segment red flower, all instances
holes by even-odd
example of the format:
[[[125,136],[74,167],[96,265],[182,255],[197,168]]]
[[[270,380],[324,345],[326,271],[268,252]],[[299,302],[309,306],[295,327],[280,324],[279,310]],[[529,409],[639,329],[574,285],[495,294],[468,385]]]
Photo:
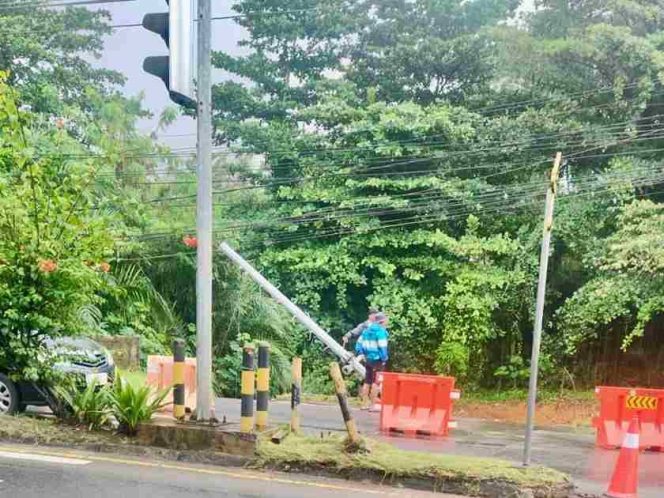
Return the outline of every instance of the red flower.
[[[193,236],[188,235],[184,237],[183,236],[182,242],[188,247],[192,248],[196,248],[197,246],[197,238]]]
[[[44,273],[51,273],[57,270],[58,266],[57,262],[54,261],[49,259],[45,259],[47,260],[40,260],[39,263],[39,270]]]

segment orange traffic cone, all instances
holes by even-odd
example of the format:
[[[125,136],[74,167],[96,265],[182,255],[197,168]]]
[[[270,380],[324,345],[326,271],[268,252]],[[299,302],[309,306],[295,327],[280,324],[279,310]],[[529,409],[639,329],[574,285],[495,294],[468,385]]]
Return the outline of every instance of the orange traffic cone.
[[[613,498],[637,498],[638,476],[639,436],[639,422],[637,417],[634,417],[630,423],[628,431],[625,436],[611,481],[606,496]]]

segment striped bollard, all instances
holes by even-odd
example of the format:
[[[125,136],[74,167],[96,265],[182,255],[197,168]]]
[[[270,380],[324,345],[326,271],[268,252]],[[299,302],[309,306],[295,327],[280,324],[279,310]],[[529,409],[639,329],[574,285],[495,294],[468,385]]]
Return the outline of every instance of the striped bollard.
[[[258,363],[256,385],[256,426],[258,430],[266,430],[268,423],[269,388],[270,382],[270,348],[269,344],[260,344],[258,348]]]
[[[173,414],[176,420],[184,420],[185,414],[185,341],[182,339],[175,339],[173,343],[173,405],[174,403]]]
[[[292,377],[291,400],[291,431],[295,433],[299,432],[300,428],[300,418],[299,407],[301,400],[302,365],[302,358],[297,357],[292,360]]]
[[[243,433],[252,433],[254,426],[254,409],[253,411],[255,378],[254,365],[254,347],[250,345],[245,345],[243,349],[241,380],[241,410],[240,431]]]

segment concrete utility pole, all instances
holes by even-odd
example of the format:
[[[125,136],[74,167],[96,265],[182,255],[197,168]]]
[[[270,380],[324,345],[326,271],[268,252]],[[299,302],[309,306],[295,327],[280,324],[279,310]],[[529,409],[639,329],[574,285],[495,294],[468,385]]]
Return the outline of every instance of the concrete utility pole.
[[[555,157],[553,168],[551,172],[550,181],[546,196],[543,232],[540,260],[535,316],[535,323],[533,335],[528,397],[527,418],[523,462],[523,466],[529,466],[531,457],[531,447],[536,405],[539,356],[543,323],[543,315],[545,300],[547,273],[555,198],[562,155],[559,151]]]
[[[197,385],[196,418],[200,421],[208,420],[213,415],[211,407],[212,319],[212,151],[211,69],[211,0],[198,0],[197,15],[198,25],[197,126],[197,150],[198,172],[197,199],[197,239],[196,316],[197,338],[196,344],[197,372]]]

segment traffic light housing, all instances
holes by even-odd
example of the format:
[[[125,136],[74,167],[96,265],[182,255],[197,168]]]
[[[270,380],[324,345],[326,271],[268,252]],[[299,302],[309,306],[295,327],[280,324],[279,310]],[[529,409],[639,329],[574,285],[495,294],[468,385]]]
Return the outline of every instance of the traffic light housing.
[[[165,0],[169,8],[168,13],[149,13],[144,16],[142,24],[146,29],[160,35],[169,49],[169,55],[147,57],[144,61],[143,67],[145,71],[162,79],[169,91],[170,97],[174,102],[186,107],[196,107],[193,85],[193,49],[194,45],[193,32],[193,10],[194,0]]]

